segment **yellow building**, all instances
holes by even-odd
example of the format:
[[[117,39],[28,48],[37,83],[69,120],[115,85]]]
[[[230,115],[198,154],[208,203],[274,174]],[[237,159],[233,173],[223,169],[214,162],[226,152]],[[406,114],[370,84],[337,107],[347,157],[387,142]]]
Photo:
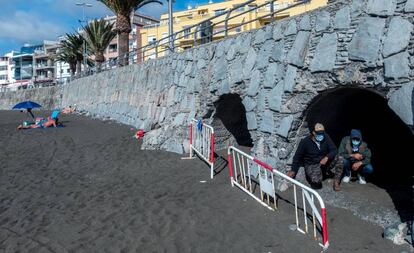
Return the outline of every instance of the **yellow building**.
[[[183,31],[177,34],[175,45],[175,51],[181,51],[192,47],[196,45],[220,39],[227,35],[231,35],[260,27],[269,23],[274,19],[276,20],[296,15],[318,8],[327,4],[328,0],[312,0],[304,4],[298,4],[298,0],[279,0],[275,1],[273,7],[276,13],[272,18],[271,14],[271,7],[267,0],[255,0],[244,6],[246,0],[230,0],[222,2],[204,4],[193,8],[189,6],[187,10],[174,12],[173,15],[173,28],[174,32]],[[168,50],[168,19],[168,14],[162,14],[159,24],[144,26],[141,30],[142,46],[148,46],[143,53],[145,59],[154,58],[165,55]],[[197,24],[204,21],[210,25],[213,24],[212,29],[208,30]],[[229,14],[219,15],[233,8],[236,8]],[[229,30],[226,33],[226,25]],[[225,21],[228,15],[228,22]]]

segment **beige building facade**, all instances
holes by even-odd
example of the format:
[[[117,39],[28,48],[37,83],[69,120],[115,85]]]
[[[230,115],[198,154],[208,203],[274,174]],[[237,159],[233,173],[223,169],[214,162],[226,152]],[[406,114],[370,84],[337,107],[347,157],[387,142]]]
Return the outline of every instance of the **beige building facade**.
[[[200,32],[202,28],[196,25],[206,20],[211,19],[210,25],[213,25],[209,32],[212,36],[211,40],[217,40],[223,38],[226,34],[225,29],[226,25],[225,21],[227,14],[221,15],[227,11],[234,9],[228,16],[227,26],[228,30],[227,35],[232,35],[249,30],[258,28],[271,22],[280,19],[300,14],[326,5],[329,0],[313,0],[299,5],[297,0],[290,0],[274,1],[273,8],[276,13],[273,17],[270,15],[272,7],[267,0],[256,0],[244,6],[245,0],[230,0],[221,2],[201,5],[194,8],[190,7],[186,10],[173,12],[173,28],[174,32],[183,31],[177,35],[175,45],[175,51],[181,51],[190,48],[199,43],[203,43],[203,38],[201,38],[204,34]],[[146,59],[165,55],[168,50],[168,41],[164,38],[168,37],[168,14],[162,14],[159,24],[147,25],[141,29],[142,45],[150,47],[158,43],[165,45],[156,49],[148,49],[144,57]]]

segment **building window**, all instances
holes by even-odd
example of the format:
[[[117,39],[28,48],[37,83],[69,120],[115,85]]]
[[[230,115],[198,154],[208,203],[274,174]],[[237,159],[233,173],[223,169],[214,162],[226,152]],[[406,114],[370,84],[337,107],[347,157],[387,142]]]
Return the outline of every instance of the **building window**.
[[[7,70],[7,66],[0,66],[0,71],[2,71]]]
[[[154,35],[148,35],[148,44],[152,44],[156,42],[156,36]]]
[[[242,7],[239,7],[233,11],[237,12],[244,12],[245,9],[244,6],[240,6]],[[233,6],[234,8],[238,6]]]
[[[70,69],[67,69],[67,73],[70,73]]]
[[[110,54],[112,52],[117,52],[117,44],[110,44],[109,46],[109,50]]]
[[[219,9],[214,11],[216,16],[221,14],[225,12],[227,10],[225,9]]]
[[[183,31],[185,40],[186,39],[188,39],[190,35],[191,29],[191,28],[182,27],[184,28]]]
[[[208,14],[208,9],[202,9],[204,10],[199,10],[198,13],[198,15],[204,15]]]
[[[0,75],[0,80],[7,80],[7,75]]]

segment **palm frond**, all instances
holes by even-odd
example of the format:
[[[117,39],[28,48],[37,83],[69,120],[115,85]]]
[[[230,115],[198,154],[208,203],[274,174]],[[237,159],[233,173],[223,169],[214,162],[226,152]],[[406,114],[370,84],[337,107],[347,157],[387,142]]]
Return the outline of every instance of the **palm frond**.
[[[104,52],[111,42],[116,35],[114,31],[114,25],[107,21],[103,19],[97,20],[95,19],[87,25],[88,26],[83,27],[84,32],[83,37],[87,44],[90,52],[94,55],[97,61],[101,61],[101,59],[98,59],[98,56],[103,56]]]

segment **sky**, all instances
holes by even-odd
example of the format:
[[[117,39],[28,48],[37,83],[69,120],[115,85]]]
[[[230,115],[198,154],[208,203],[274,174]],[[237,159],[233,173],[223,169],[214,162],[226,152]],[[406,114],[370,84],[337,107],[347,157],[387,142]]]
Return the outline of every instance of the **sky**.
[[[102,17],[108,15],[112,15],[112,12],[104,5],[96,0],[0,0],[0,6],[2,11],[0,17],[0,56],[13,50],[19,51],[21,46],[25,43],[37,43],[46,40],[56,40],[58,36],[63,35],[68,32],[74,32],[79,25],[79,21],[83,17],[82,7],[76,5],[77,2],[85,2],[93,5],[93,7],[85,7],[85,16],[89,19]],[[138,12],[159,18],[160,14],[167,12],[168,8],[167,0],[160,0],[165,3],[161,5],[155,3],[144,6]],[[203,4],[208,2],[208,0],[176,0],[173,6],[174,10],[181,10],[186,9],[188,5],[195,6],[198,4]]]

